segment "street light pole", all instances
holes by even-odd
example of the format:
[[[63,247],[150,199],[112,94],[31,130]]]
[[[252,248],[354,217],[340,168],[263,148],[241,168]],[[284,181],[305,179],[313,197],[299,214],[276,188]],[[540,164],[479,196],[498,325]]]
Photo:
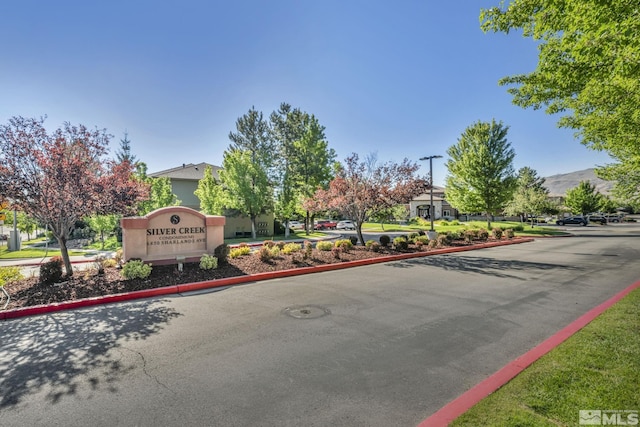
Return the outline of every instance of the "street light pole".
[[[435,208],[433,204],[433,177],[432,160],[435,158],[443,158],[439,155],[431,155],[433,156],[428,156],[420,158],[421,161],[425,160],[429,160],[430,174],[430,208],[429,212],[430,216],[430,231],[434,233],[434,224]]]

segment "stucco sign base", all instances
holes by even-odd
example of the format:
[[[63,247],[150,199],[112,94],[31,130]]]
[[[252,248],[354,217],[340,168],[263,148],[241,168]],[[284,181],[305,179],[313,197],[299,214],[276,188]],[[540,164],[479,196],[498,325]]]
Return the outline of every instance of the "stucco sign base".
[[[186,261],[193,261],[200,258],[205,253],[212,254],[215,248],[224,242],[224,233],[225,217],[205,215],[190,208],[177,206],[158,209],[142,217],[128,217],[121,220],[123,232],[123,254],[124,262],[135,258],[158,264],[175,263],[178,259]]]

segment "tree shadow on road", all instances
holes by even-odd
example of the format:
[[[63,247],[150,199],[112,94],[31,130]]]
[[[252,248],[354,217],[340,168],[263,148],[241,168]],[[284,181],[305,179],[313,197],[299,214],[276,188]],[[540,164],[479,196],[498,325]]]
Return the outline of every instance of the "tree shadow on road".
[[[80,310],[31,317],[2,322],[0,344],[0,387],[2,394],[0,401],[0,410],[18,405],[30,394],[46,389],[48,402],[55,403],[66,395],[74,395],[80,387],[89,387],[94,390],[104,387],[113,392],[117,391],[116,382],[136,367],[110,357],[109,352],[125,345],[127,341],[142,340],[160,332],[171,319],[181,316],[176,311],[163,305],[163,300],[146,300],[134,303],[104,306],[90,311]],[[101,377],[91,376],[98,372]]]
[[[410,268],[418,266],[428,266],[437,267],[446,270],[480,274],[503,278],[513,278],[523,280],[527,279],[509,273],[514,272],[532,270],[580,270],[580,268],[572,266],[546,263],[531,262],[516,260],[499,260],[494,258],[457,255],[442,255],[411,259],[389,263],[390,266],[397,268]]]

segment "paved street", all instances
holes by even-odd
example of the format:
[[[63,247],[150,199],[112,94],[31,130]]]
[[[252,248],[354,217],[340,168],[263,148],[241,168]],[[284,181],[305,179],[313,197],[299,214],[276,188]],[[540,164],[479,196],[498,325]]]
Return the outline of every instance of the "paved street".
[[[531,243],[429,257],[243,285],[219,291],[132,302],[0,322],[0,424],[4,426],[106,426],[129,425],[152,426],[414,426],[454,398],[603,301],[640,279],[640,225],[623,224],[603,227],[574,227],[577,237],[541,239]]]

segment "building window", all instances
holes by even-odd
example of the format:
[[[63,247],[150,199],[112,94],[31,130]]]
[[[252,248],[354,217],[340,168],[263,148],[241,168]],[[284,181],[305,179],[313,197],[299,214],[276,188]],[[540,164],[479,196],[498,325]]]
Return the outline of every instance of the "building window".
[[[451,210],[443,210],[443,216],[445,217],[449,217],[451,216],[450,211]]]

